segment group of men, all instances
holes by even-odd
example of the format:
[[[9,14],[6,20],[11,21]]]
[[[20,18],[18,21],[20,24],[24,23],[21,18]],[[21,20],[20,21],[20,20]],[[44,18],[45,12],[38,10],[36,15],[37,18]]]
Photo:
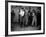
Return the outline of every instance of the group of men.
[[[27,9],[23,8],[25,9],[20,9],[20,14],[19,12],[20,17],[19,21],[20,21],[21,26],[28,26],[30,21],[30,25],[32,25],[33,27],[34,23],[36,27],[37,26],[37,22],[36,11],[34,10],[32,10],[32,12],[28,9]]]
[[[33,9],[31,13],[31,9],[21,8],[19,9],[15,8],[17,9],[12,9],[14,10],[10,13],[12,13],[12,18],[13,18],[12,21],[13,19],[12,23],[14,21],[15,22],[16,21],[17,23],[18,21],[21,26],[25,26],[29,25],[29,22],[31,26],[32,25],[33,27],[34,23],[36,27],[37,25],[37,20],[36,11]],[[13,16],[14,16],[15,17],[13,17]]]

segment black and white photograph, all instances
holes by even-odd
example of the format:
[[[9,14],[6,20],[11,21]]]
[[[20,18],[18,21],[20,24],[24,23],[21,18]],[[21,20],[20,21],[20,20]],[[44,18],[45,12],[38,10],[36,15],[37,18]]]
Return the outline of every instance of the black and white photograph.
[[[19,34],[26,34],[30,33],[28,34],[37,33],[43,33],[44,28],[43,30],[44,22],[43,18],[44,19],[43,17],[44,15],[43,7],[44,9],[44,5],[42,4],[35,4],[29,3],[31,4],[27,3],[18,3],[12,2],[8,2],[8,35]]]
[[[15,5],[11,6],[11,31],[22,31],[35,30],[41,30],[41,7],[29,6],[13,6]]]

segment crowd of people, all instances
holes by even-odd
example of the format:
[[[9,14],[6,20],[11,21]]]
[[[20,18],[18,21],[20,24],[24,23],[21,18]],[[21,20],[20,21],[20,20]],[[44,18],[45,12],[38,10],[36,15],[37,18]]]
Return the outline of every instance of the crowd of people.
[[[19,23],[21,27],[23,26],[24,27],[24,26],[37,26],[37,12],[34,9],[31,11],[31,9],[22,8],[18,9],[18,11],[17,10],[15,10],[11,12],[11,15],[12,17],[11,18],[12,19],[11,22],[13,22],[13,20],[16,21],[16,23]],[[17,14],[17,13],[19,13]],[[17,19],[15,20],[15,19]],[[13,17],[14,16],[14,17]],[[18,18],[17,17],[18,17]],[[17,20],[17,21],[16,20]]]

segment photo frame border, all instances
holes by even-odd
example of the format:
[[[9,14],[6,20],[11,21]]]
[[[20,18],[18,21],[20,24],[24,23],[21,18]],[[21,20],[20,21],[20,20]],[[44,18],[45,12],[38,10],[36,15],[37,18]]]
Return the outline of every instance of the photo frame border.
[[[5,1],[5,36],[17,36],[28,35],[34,35],[45,34],[45,3],[43,2],[33,2],[21,1]],[[44,23],[43,28],[43,33],[34,33],[30,34],[32,33],[24,34],[18,34],[8,35],[8,2],[12,2],[16,3],[14,2],[19,3],[24,3],[35,4],[43,4],[44,5],[43,8],[44,8],[43,11],[44,12],[43,15],[43,25]]]

